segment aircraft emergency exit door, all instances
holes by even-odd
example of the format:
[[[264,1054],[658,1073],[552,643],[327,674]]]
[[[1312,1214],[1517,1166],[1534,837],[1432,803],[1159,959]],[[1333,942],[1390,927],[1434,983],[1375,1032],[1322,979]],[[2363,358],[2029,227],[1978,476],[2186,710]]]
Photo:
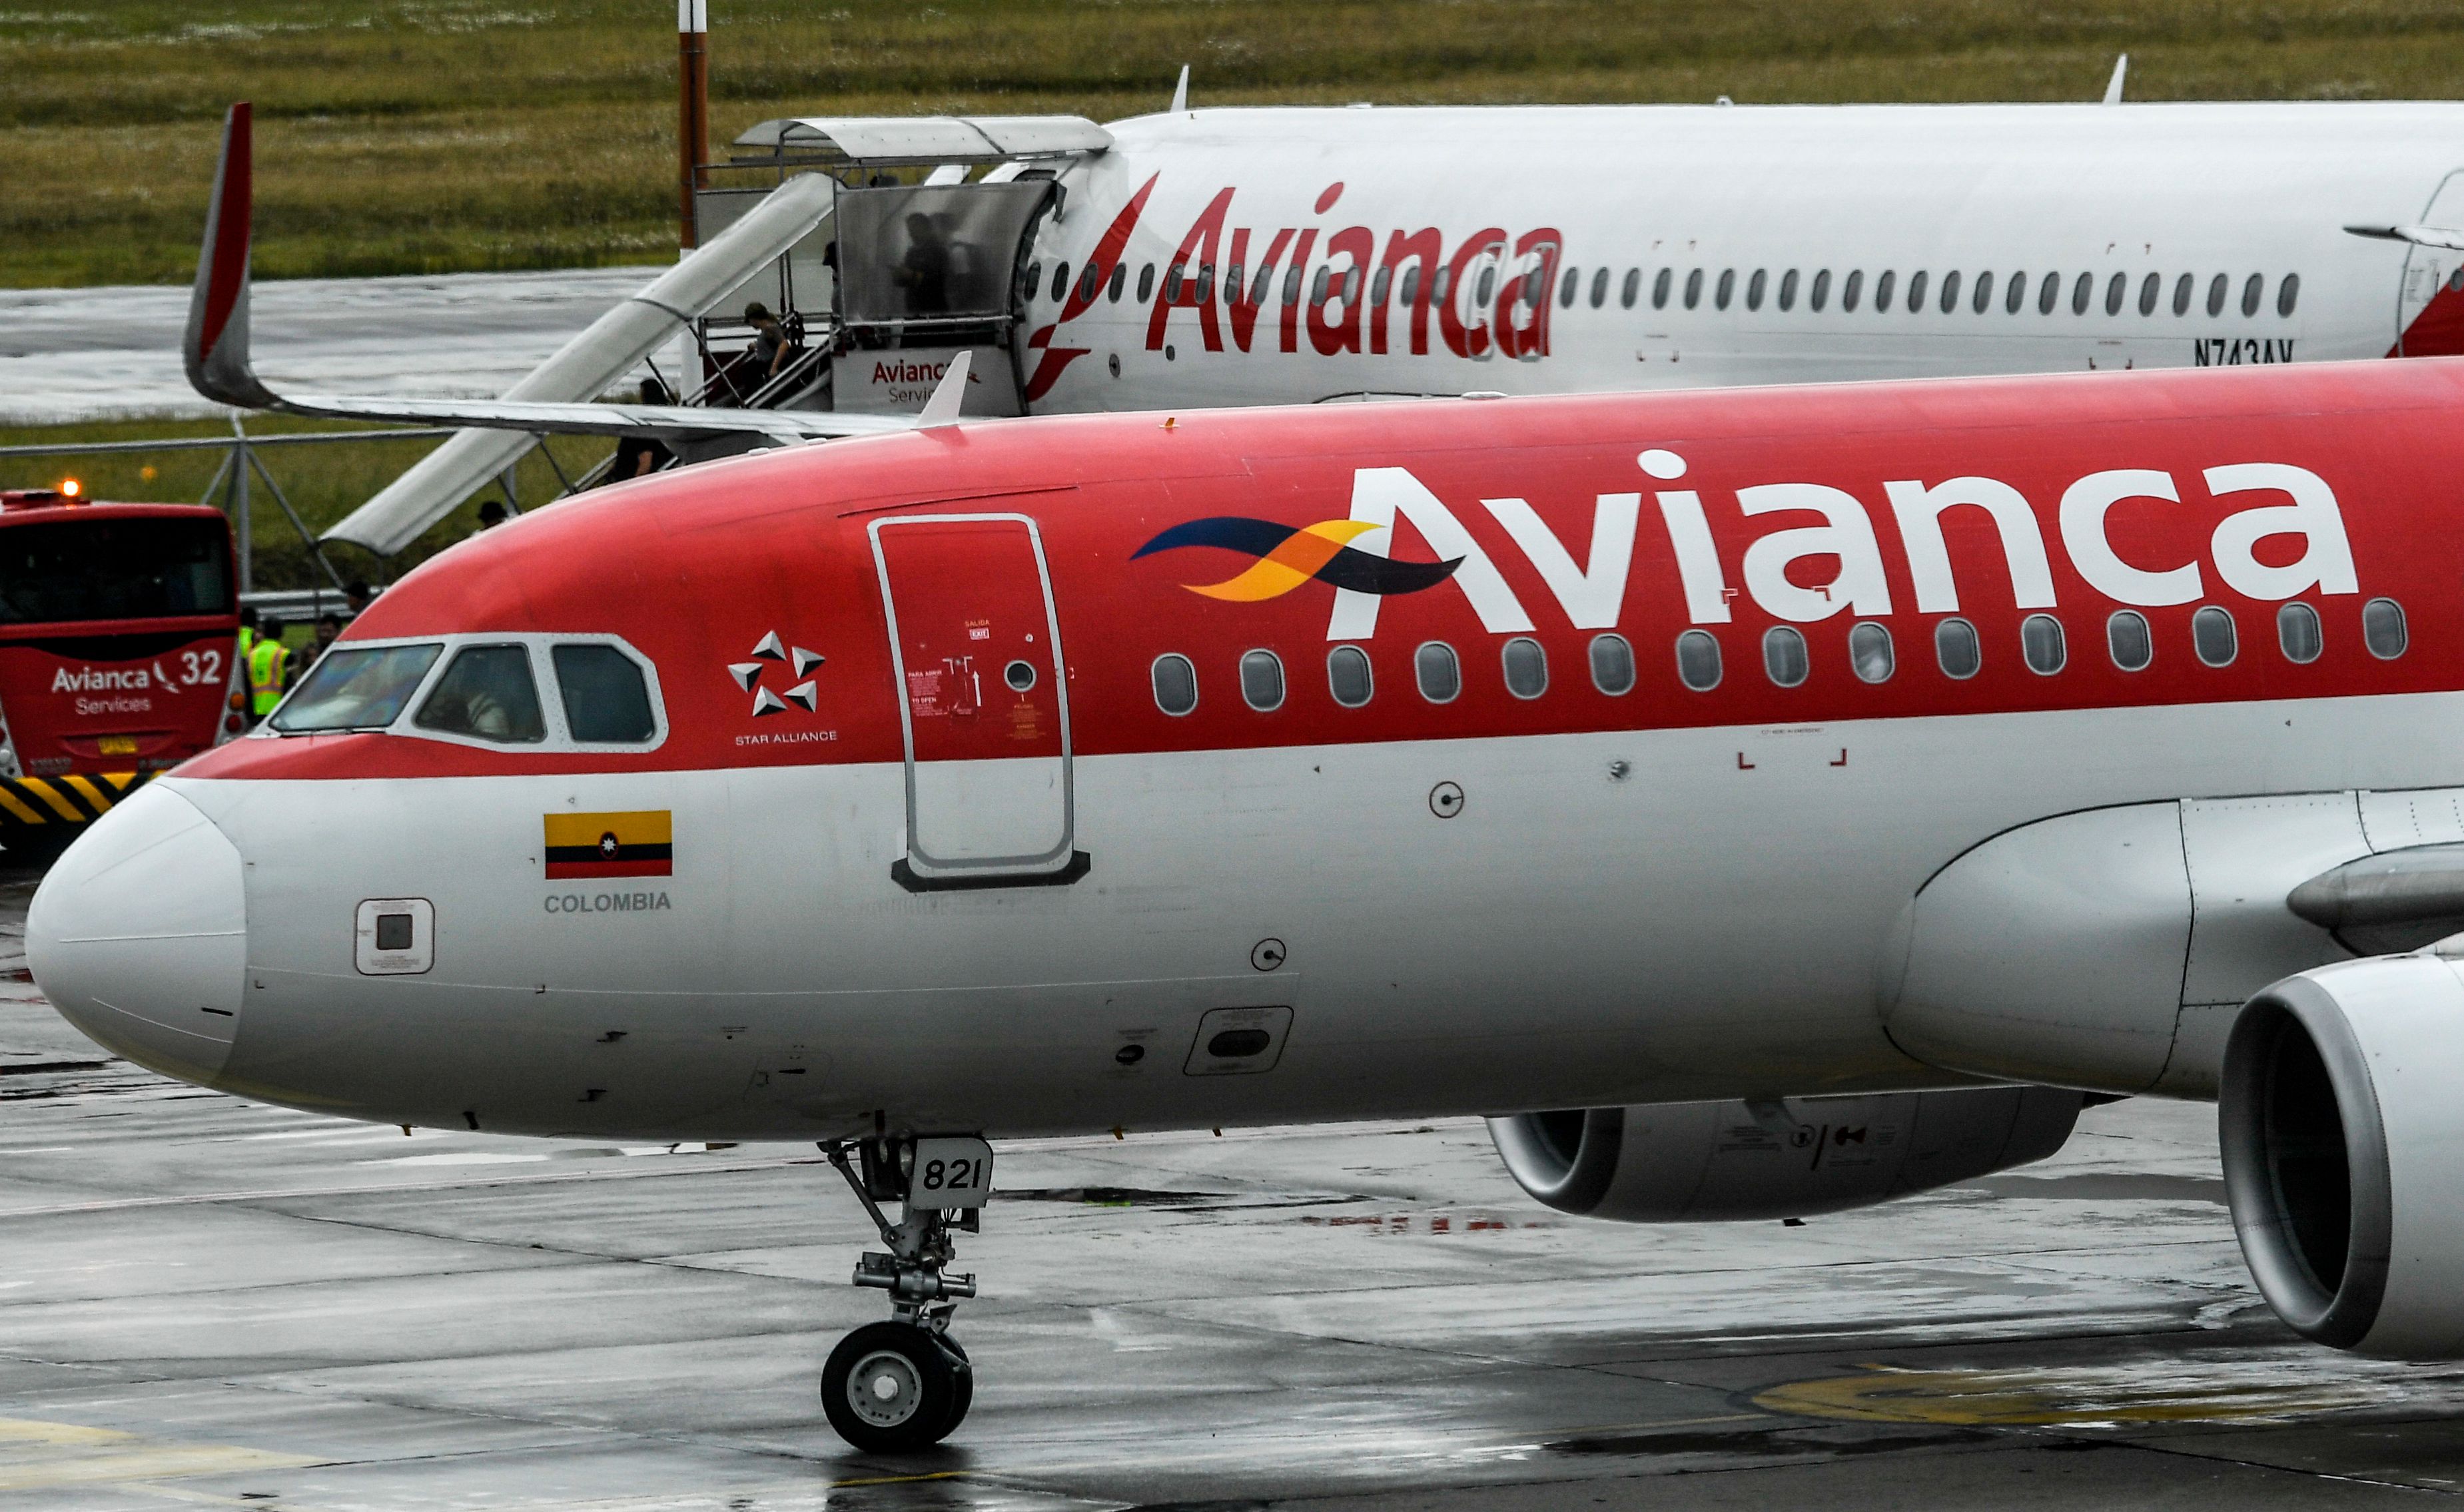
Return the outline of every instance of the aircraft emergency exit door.
[[[893,870],[903,885],[917,888],[1070,881],[1086,867],[1073,849],[1073,798],[1066,674],[1046,565],[1034,521],[1022,515],[908,515],[873,521],[869,529],[884,596],[906,756],[908,855]]]

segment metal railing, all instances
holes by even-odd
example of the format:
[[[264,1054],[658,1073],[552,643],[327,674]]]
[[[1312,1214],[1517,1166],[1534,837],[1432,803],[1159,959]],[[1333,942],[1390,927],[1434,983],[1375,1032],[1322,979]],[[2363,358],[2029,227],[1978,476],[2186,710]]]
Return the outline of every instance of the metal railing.
[[[321,546],[257,453],[270,447],[449,438],[456,432],[445,427],[402,427],[342,432],[282,433],[252,437],[236,413],[231,418],[231,438],[194,437],[0,447],[0,458],[129,453],[220,449],[227,453],[198,502],[221,505],[231,518],[235,539],[239,589],[249,602],[276,599],[275,594],[259,595],[253,587],[252,478],[262,482],[327,578],[337,606],[343,601],[344,581],[323,553]],[[306,596],[315,612],[322,612],[326,589],[281,591],[282,607],[293,607],[289,601]],[[510,477],[506,484],[509,500],[513,495]]]

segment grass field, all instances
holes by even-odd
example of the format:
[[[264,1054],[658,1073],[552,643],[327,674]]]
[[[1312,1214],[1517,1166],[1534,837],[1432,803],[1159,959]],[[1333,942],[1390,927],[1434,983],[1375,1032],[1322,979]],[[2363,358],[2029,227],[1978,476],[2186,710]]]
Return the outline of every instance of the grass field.
[[[2244,5],[2200,0],[719,0],[711,42],[715,142],[769,116],[804,113],[1076,112],[1102,120],[1161,108],[1178,65],[1193,64],[1199,102],[1706,100],[2078,99],[2097,97],[2117,51],[2131,52],[2133,98],[2444,98],[2464,95],[2464,7],[2448,0],[2345,0]],[[11,191],[0,199],[0,285],[181,280],[190,274],[222,109],[249,98],[259,110],[257,269],[269,277],[665,261],[674,249],[672,7],[660,0],[0,0],[39,9],[0,11],[0,142]]]
[[[712,42],[714,142],[783,114],[1081,113],[1102,121],[1161,108],[1179,65],[1192,64],[1198,103],[1575,101],[2094,99],[2118,52],[2129,51],[2131,98],[2464,98],[2464,7],[2452,0],[2326,0],[2245,6],[2196,0],[717,0]],[[674,250],[674,8],[661,0],[0,0],[0,54],[1,287],[185,280],[191,275],[222,111],[239,98],[258,107],[256,270],[263,278],[664,262]],[[418,455],[423,443],[270,451],[269,464],[312,527],[329,524]],[[77,470],[105,497],[197,497],[219,456],[80,459]],[[269,499],[254,512],[262,580],[305,586],[312,564]],[[0,444],[216,429],[145,422],[0,433]],[[0,487],[50,482],[68,465],[0,458]],[[387,571],[468,531],[469,506]],[[520,485],[541,498],[550,473],[535,457]],[[586,465],[597,449],[578,440],[558,445]]]

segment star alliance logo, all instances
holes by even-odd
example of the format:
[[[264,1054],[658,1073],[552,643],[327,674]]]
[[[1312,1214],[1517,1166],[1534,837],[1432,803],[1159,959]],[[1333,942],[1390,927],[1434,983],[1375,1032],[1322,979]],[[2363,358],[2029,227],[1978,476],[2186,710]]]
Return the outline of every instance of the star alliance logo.
[[[776,630],[767,633],[750,653],[751,660],[729,665],[727,670],[741,690],[755,694],[752,713],[755,718],[782,712],[791,705],[811,712],[818,707],[817,679],[811,675],[825,663],[825,657],[802,646],[786,646]],[[775,665],[790,666],[792,677],[800,680],[781,693],[760,685],[765,672]]]

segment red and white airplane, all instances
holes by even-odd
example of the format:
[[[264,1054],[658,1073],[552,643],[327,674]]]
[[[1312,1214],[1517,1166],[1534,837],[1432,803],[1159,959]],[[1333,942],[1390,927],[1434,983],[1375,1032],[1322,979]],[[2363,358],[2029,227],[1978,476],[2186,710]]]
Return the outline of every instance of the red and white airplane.
[[[232,1094],[369,1121],[551,1136],[823,1141],[869,1204],[905,1202],[856,1280],[891,1291],[897,1315],[848,1336],[824,1370],[825,1409],[850,1441],[879,1449],[935,1441],[965,1413],[973,1376],[946,1324],[974,1281],[945,1268],[990,1191],[990,1138],[1377,1117],[1488,1114],[1515,1179],[1562,1210],[1626,1221],[1771,1216],[1865,1204],[2046,1155],[2091,1094],[2219,1099],[2233,1210],[2259,1286],[2289,1324],[2326,1345],[2419,1359],[2464,1352],[2464,951],[2440,942],[2464,926],[2464,595],[2443,536],[2463,449],[2464,363],[2426,362],[967,422],[717,462],[540,511],[438,556],[386,593],[256,734],[192,760],[113,810],[51,870],[27,919],[32,970],[62,1014],[125,1057]]]

